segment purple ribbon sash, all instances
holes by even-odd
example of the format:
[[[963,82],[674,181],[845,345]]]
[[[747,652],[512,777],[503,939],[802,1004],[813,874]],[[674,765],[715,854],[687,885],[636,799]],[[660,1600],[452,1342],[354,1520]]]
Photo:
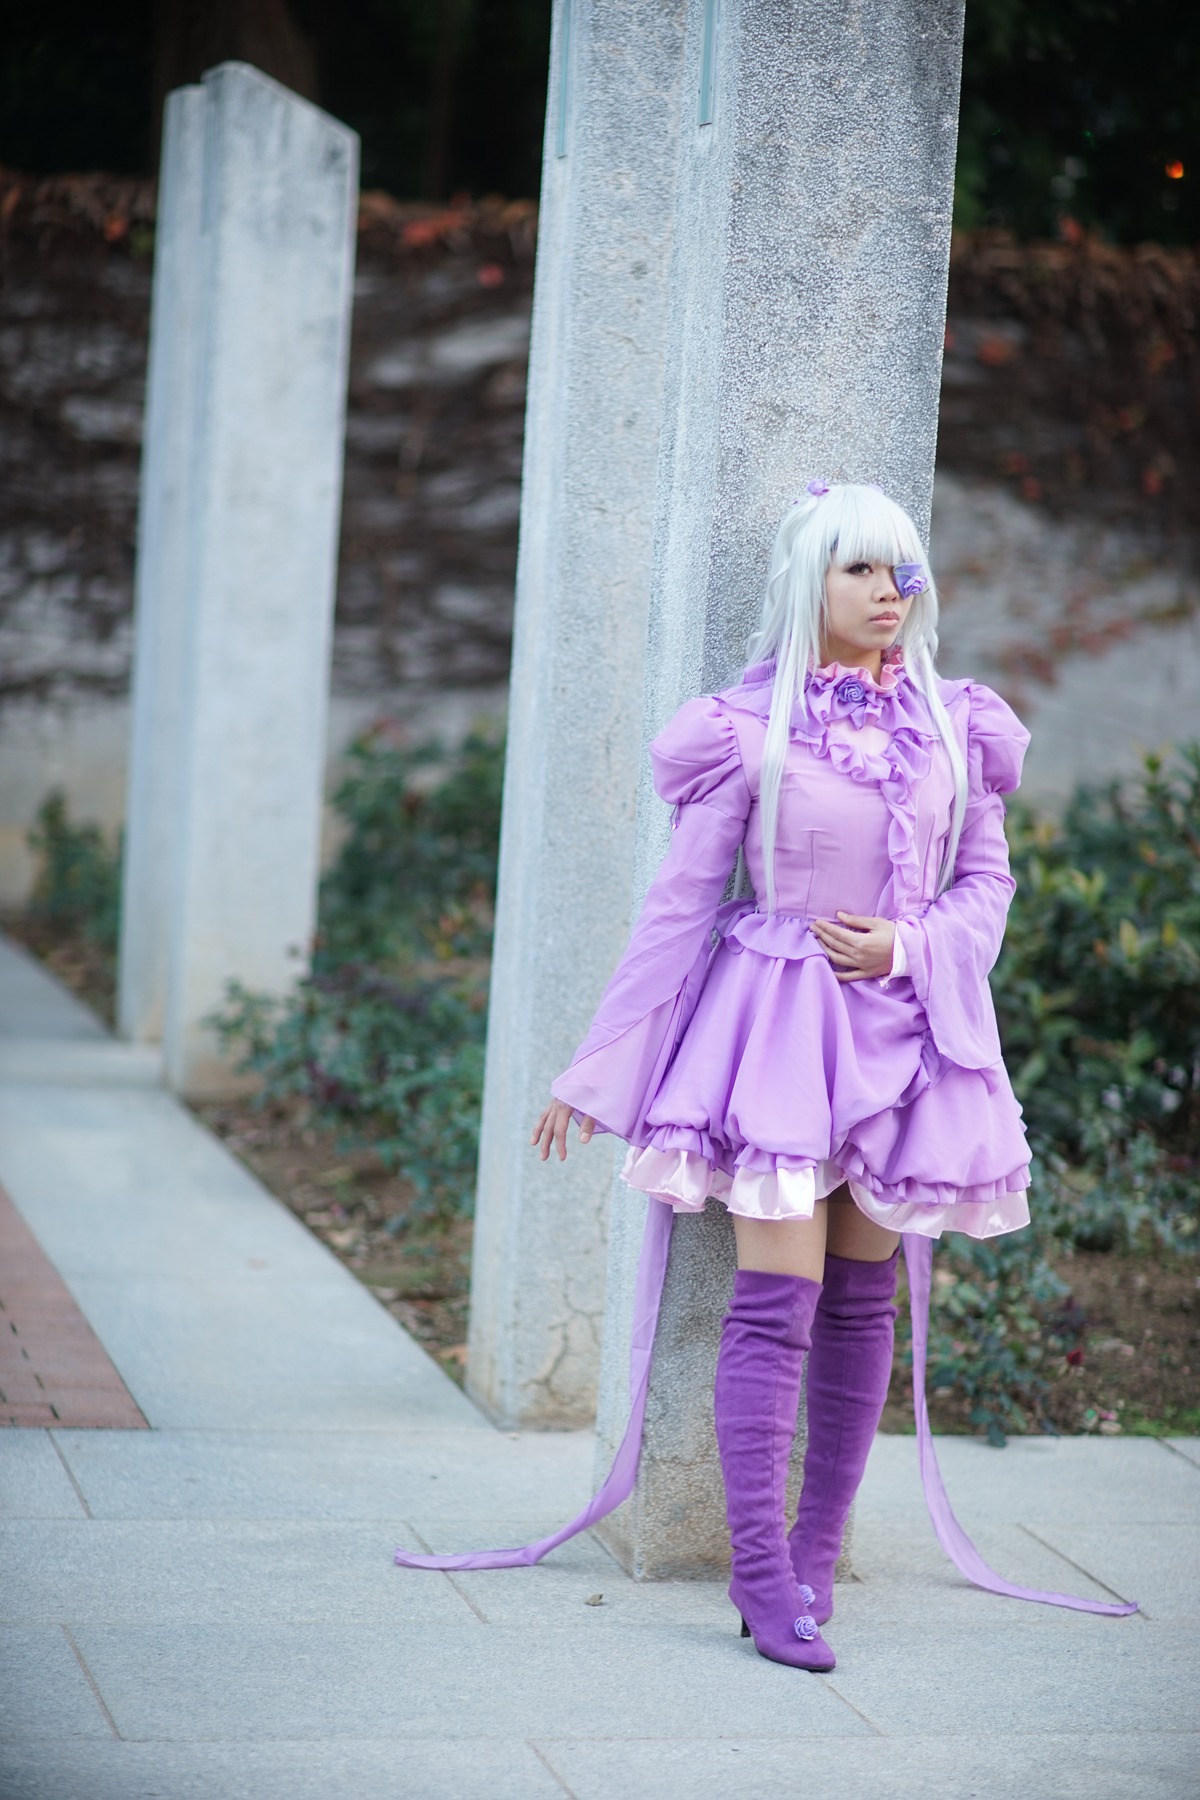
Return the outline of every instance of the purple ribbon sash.
[[[571,1522],[545,1538],[519,1548],[445,1555],[418,1555],[398,1548],[394,1561],[401,1566],[448,1571],[532,1566],[556,1547],[603,1519],[625,1500],[633,1490],[638,1468],[654,1340],[665,1277],[674,1215],[671,1207],[650,1199],[635,1288],[630,1357],[631,1410],[626,1430],[605,1482],[583,1511]]]
[[[397,1548],[394,1559],[399,1566],[445,1571],[493,1569],[531,1566],[566,1541],[600,1521],[631,1495],[637,1475],[654,1340],[665,1279],[674,1214],[667,1204],[650,1199],[636,1282],[630,1356],[631,1410],[626,1430],[603,1485],[579,1515],[553,1534],[522,1547],[443,1555],[418,1554]],[[912,1233],[903,1236],[911,1297],[914,1407],[916,1416],[919,1466],[925,1499],[936,1536],[951,1562],[975,1585],[1001,1595],[1103,1615],[1122,1616],[1137,1612],[1137,1602],[1109,1603],[1027,1588],[1007,1582],[984,1562],[953,1514],[938,1466],[926,1406],[925,1385],[932,1262],[932,1240]]]
[[[955,1517],[942,1480],[929,1423],[925,1389],[932,1262],[932,1239],[905,1233],[903,1243],[909,1282],[912,1325],[913,1393],[917,1430],[919,1467],[925,1500],[937,1540],[953,1565],[975,1585],[1001,1595],[1085,1612],[1122,1617],[1137,1612],[1138,1603],[1108,1603],[1028,1588],[1008,1582],[986,1564]]]

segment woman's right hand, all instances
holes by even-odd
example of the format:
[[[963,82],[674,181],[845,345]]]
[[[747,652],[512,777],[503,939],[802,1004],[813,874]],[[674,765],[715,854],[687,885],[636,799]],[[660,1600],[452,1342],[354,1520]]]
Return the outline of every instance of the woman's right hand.
[[[531,1135],[531,1144],[538,1146],[541,1161],[548,1160],[552,1145],[557,1145],[559,1160],[565,1160],[567,1153],[566,1142],[567,1128],[573,1116],[573,1108],[567,1103],[553,1099],[542,1113]],[[595,1127],[595,1119],[585,1116],[580,1125],[579,1142],[586,1145],[592,1137]]]

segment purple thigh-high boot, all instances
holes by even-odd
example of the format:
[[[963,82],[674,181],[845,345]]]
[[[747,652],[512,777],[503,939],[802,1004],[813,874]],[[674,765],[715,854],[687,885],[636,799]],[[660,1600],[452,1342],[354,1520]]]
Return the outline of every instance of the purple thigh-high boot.
[[[814,1672],[832,1669],[836,1660],[810,1615],[812,1595],[797,1584],[788,1552],[784,1516],[786,1480],[797,1415],[803,1358],[821,1285],[805,1278],[739,1269],[730,1306],[723,1322],[714,1393],[716,1432],[724,1479],[732,1552],[731,1599],[742,1615],[744,1635],[751,1635],[761,1656]]]
[[[814,1317],[806,1381],[807,1443],[798,1516],[788,1538],[795,1577],[814,1591],[813,1618],[822,1625],[833,1615],[833,1574],[853,1499],[861,1481],[888,1389],[893,1354],[898,1251],[883,1263],[852,1260],[826,1253],[824,1282]]]

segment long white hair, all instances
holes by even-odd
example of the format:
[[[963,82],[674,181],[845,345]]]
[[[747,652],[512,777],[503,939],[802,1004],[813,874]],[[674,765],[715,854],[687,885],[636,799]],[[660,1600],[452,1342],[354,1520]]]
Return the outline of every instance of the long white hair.
[[[899,636],[907,673],[923,697],[946,752],[953,773],[954,793],[949,839],[938,882],[939,892],[951,884],[966,802],[966,767],[960,744],[937,690],[934,662],[937,650],[938,603],[925,549],[914,524],[902,508],[874,487],[840,483],[817,495],[807,494],[789,509],[778,530],[772,552],[760,628],[749,646],[751,662],[772,660],[776,663],[762,770],[760,798],[768,912],[777,910],[774,862],[780,793],[793,708],[807,708],[806,679],[818,664],[827,616],[825,577],[831,565],[920,563],[925,567],[929,585],[913,602]]]

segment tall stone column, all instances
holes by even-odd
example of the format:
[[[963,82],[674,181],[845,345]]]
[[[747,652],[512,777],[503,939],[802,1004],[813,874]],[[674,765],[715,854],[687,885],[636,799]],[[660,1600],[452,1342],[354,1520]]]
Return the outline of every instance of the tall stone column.
[[[185,605],[188,551],[189,463],[195,419],[197,310],[201,287],[200,247],[206,106],[204,88],[195,84],[169,94],[164,111],[143,444],[135,585],[136,633],[124,850],[117,1024],[122,1035],[135,1041],[160,1042],[165,1020],[174,834],[178,825],[181,730],[185,688]]]
[[[351,131],[249,66],[229,62],[172,98],[167,114],[139,542],[138,599],[120,1013],[129,1035],[163,1038],[168,1082],[189,1095],[218,1090],[230,1081],[207,1019],[233,978],[266,993],[285,993],[302,971],[315,917],[329,657],[339,518],[357,181],[357,138]]]
[[[468,1390],[498,1422],[543,1426],[581,1425],[594,1417],[612,1155],[607,1139],[559,1164],[540,1165],[529,1145],[530,1125],[547,1099],[550,1081],[569,1061],[622,947],[628,919],[643,698],[643,673],[676,164],[680,140],[680,69],[686,0],[630,8],[619,0],[555,0],[531,347],[510,715],[469,1334]]]
[[[689,9],[656,514],[653,581],[647,651],[644,737],[652,736],[684,699],[734,680],[758,612],[773,529],[811,475],[878,482],[928,531],[931,498],[952,202],[963,7],[953,0],[709,0]],[[599,1530],[628,1570],[648,1578],[715,1571],[728,1561],[723,1499],[711,1421],[712,1382],[720,1320],[733,1278],[732,1230],[723,1209],[711,1202],[705,1215],[677,1218],[649,1395],[641,1470],[635,1494]],[[645,1204],[632,1198],[612,1208],[597,1463],[606,1470],[627,1415],[627,1330]],[[638,880],[646,885],[665,847],[667,817],[643,778],[637,833]]]

